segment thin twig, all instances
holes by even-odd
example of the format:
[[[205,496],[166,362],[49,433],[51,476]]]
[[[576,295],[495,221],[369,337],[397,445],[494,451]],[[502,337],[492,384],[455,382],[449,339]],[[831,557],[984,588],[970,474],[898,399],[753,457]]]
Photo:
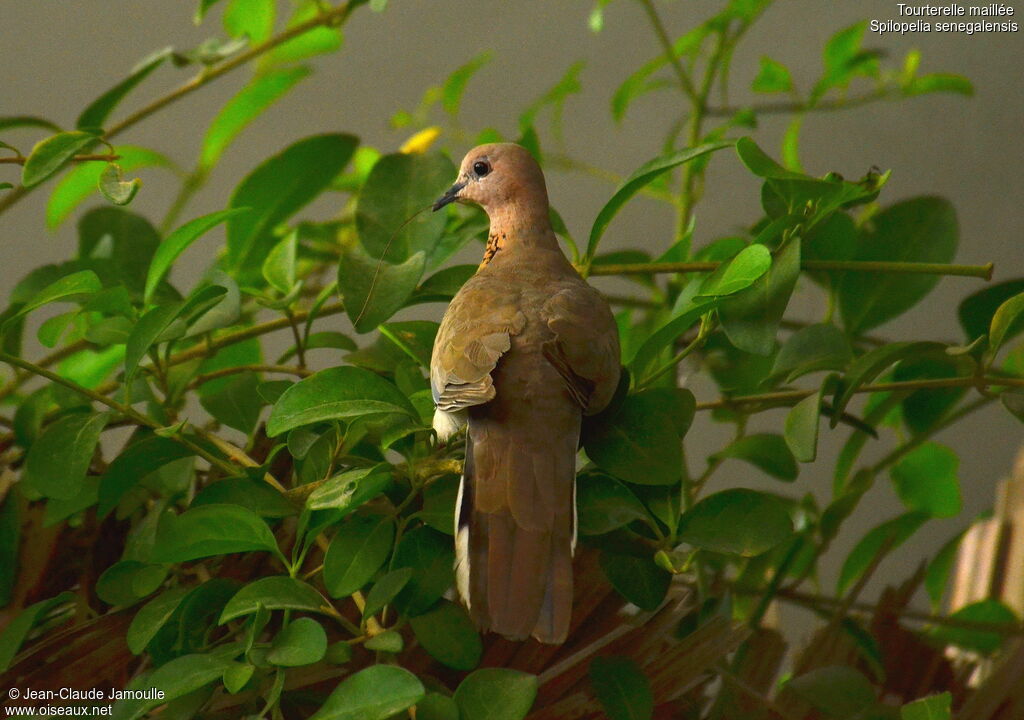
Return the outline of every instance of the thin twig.
[[[992,386],[1017,387],[1024,387],[1024,378],[1004,378],[987,376],[982,378],[969,377],[947,378],[881,383],[865,385],[855,389],[854,393],[886,392],[890,391],[895,392],[910,390],[967,387],[988,387]],[[799,401],[817,392],[817,390],[791,390],[753,395],[739,396],[698,403],[695,408],[699,411],[719,409],[751,404],[769,403],[786,404]]]
[[[122,120],[108,128],[103,136],[102,141],[107,141],[170,104],[208,84],[218,78],[275,48],[307,32],[322,26],[333,26],[343,24],[354,5],[350,1],[285,30],[264,42],[254,46],[234,57],[217,64],[205,67],[201,72],[183,84],[132,113]],[[30,192],[32,188],[20,186],[7,193],[0,201],[0,213],[4,212]]]
[[[842,271],[942,275],[976,277],[988,280],[992,278],[993,266],[992,262],[982,265],[966,265],[934,263],[864,261],[802,260],[801,265],[802,270],[819,271]],[[712,272],[720,266],[722,262],[651,262],[647,263],[598,264],[590,266],[590,275],[657,274],[662,273],[701,272]]]
[[[122,156],[115,154],[84,154],[71,157],[71,162],[80,162],[99,161],[110,162],[118,160]],[[24,165],[27,160],[23,155],[16,157],[10,157],[0,158],[0,164],[11,164]]]
[[[675,72],[682,91],[696,103],[698,96],[687,72],[679,58],[676,54],[672,42],[652,0],[639,0],[647,15],[654,31],[669,63]]]

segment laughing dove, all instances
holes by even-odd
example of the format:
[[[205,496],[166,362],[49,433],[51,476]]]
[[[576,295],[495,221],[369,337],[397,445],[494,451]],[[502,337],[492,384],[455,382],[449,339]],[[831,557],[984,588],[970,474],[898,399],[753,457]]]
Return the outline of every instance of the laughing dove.
[[[465,463],[455,513],[457,590],[477,626],[518,641],[531,636],[544,643],[563,643],[567,636],[572,606],[572,556],[576,542],[575,468],[582,416],[599,412],[610,402],[618,383],[620,351],[616,326],[606,301],[580,277],[560,250],[549,220],[549,206],[543,174],[532,156],[519,145],[502,143],[478,146],[465,156],[456,183],[434,204],[435,211],[454,201],[479,204],[490,216],[489,238],[481,265],[453,299],[441,323],[431,358],[431,385],[436,408],[434,427],[443,442],[468,423]]]

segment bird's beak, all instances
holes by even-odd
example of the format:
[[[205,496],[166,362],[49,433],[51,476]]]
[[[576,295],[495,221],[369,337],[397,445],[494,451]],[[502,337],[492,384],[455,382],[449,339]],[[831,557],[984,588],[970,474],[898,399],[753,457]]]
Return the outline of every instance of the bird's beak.
[[[432,210],[436,211],[453,202],[458,198],[458,193],[468,184],[464,181],[462,182],[458,182],[451,186],[432,206]]]

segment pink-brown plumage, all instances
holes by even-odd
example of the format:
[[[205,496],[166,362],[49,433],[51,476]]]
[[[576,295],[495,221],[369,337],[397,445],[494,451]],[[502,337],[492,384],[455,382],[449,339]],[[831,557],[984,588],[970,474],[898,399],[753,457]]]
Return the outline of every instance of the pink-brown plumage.
[[[575,539],[575,462],[582,416],[603,410],[614,393],[619,378],[619,347],[616,327],[606,301],[582,279],[562,253],[550,225],[547,195],[541,170],[527,150],[511,143],[476,147],[464,159],[457,182],[435,207],[454,201],[478,203],[490,216],[489,244],[479,269],[452,300],[438,331],[431,363],[431,381],[438,412],[434,423],[440,435],[448,435],[463,422],[468,422],[465,469],[456,512],[457,575],[460,594],[478,627],[515,639],[535,638],[544,643],[561,643],[567,635],[572,605],[572,555]]]

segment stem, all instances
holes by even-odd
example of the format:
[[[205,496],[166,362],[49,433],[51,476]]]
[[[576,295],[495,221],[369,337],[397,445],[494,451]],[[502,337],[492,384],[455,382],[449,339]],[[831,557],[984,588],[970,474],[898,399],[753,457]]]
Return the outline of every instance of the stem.
[[[708,335],[713,328],[713,323],[705,319],[701,324],[697,336],[685,347],[671,359],[661,367],[655,371],[638,385],[638,390],[648,387],[665,374],[671,370],[695,350],[703,345]]]
[[[1017,635],[1024,635],[1024,628],[1018,623],[994,623],[939,616],[924,611],[911,609],[903,609],[898,612],[899,616],[908,620],[965,629]],[[845,601],[841,598],[813,594],[791,589],[780,589],[777,594],[780,599],[809,608],[819,609],[823,606],[838,607]],[[877,611],[877,603],[855,601],[848,606],[850,610],[869,613]],[[740,588],[733,588],[736,593],[746,594],[747,591]]]
[[[654,31],[669,63],[675,72],[682,91],[696,103],[698,96],[686,70],[675,53],[672,42],[652,0],[639,0],[646,13]]]
[[[279,318],[226,334],[212,340],[207,340],[183,351],[174,354],[166,362],[167,367],[177,365],[194,359],[211,356],[221,348],[288,327],[290,323],[287,317]],[[345,306],[341,303],[336,303],[320,308],[316,316],[320,318],[343,312]],[[102,393],[109,393],[121,386],[117,381],[111,381],[99,386],[98,391]],[[310,311],[301,311],[294,313],[295,322],[303,322],[308,316]]]
[[[808,112],[828,112],[848,109],[882,100],[892,100],[899,99],[901,95],[891,89],[882,89],[852,98],[835,100],[811,105],[801,102],[787,102],[767,103],[745,107],[733,106],[709,107],[705,110],[709,116],[720,117],[730,117],[743,110],[748,110],[758,114],[796,114]]]
[[[229,367],[196,376],[194,380],[189,384],[189,388],[193,389],[215,379],[245,372],[265,372],[291,374],[301,377],[307,377],[314,372],[305,368],[283,365],[270,365],[250,364]]]
[[[871,384],[859,387],[853,392],[862,393],[964,387],[1024,387],[1024,378],[1004,378],[987,376],[979,378],[973,377],[944,378]],[[755,395],[739,396],[696,404],[697,411],[734,407],[738,405],[765,403],[787,404],[801,400],[816,393],[818,390],[791,390]]]
[[[354,6],[353,0],[285,30],[264,42],[253,47],[235,57],[205,68],[198,74],[180,86],[139,109],[108,129],[102,139],[108,140],[152,115],[172,103],[190,94],[203,86],[292,39],[321,26],[339,26],[344,23]],[[0,215],[30,192],[31,188],[20,186],[7,193],[0,201]]]
[[[84,154],[71,157],[71,162],[76,162],[99,161],[110,162],[118,160],[122,156],[114,154]],[[0,158],[0,164],[11,164],[24,165],[27,159],[23,156],[9,158]]]
[[[975,277],[990,280],[993,272],[993,263],[981,265],[966,265],[934,263],[863,261],[802,260],[801,265],[802,270],[819,271],[843,271],[941,275]],[[648,274],[692,272],[713,272],[723,263],[711,261],[709,262],[664,262],[605,264],[591,265],[590,275]]]
[[[98,392],[80,385],[68,379],[30,362],[0,351],[0,361],[27,371],[50,380],[120,413],[139,425],[158,430],[163,427],[154,420],[136,411],[132,407],[125,405]],[[235,474],[237,470],[234,466],[215,456],[179,433],[175,433],[172,438],[214,466],[230,474]]]

